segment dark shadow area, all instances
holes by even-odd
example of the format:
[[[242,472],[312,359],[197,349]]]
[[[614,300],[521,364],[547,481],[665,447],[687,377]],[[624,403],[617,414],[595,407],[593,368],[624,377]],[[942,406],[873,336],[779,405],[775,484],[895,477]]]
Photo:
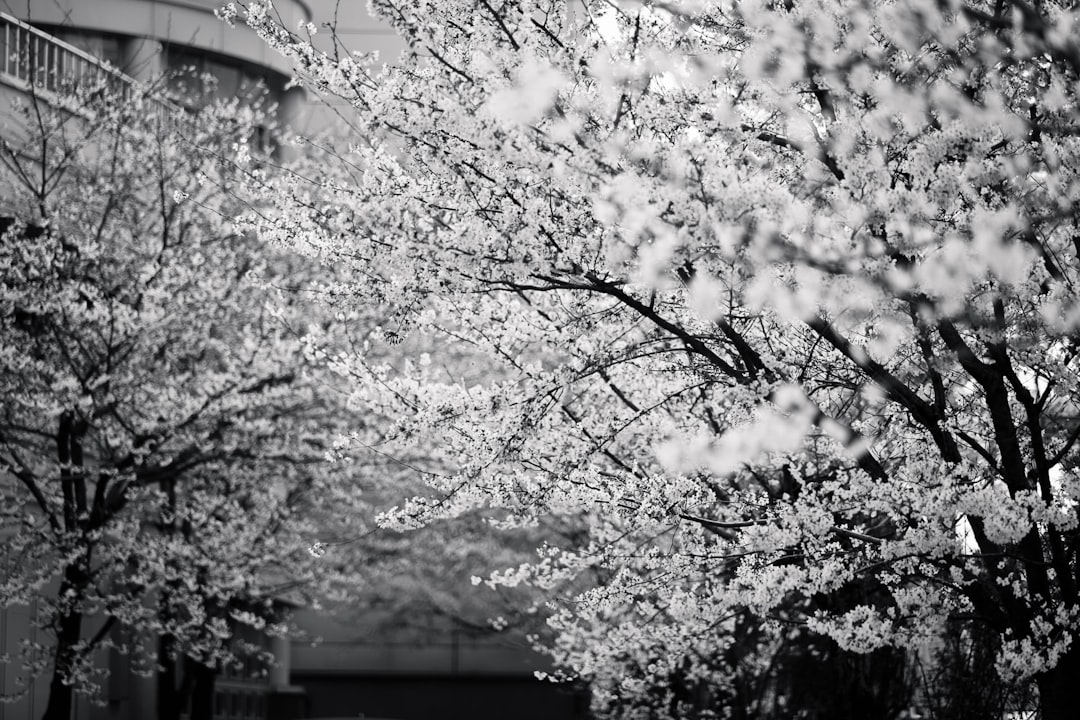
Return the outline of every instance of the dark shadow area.
[[[367,676],[293,675],[293,682],[307,690],[309,716],[314,718],[363,716],[396,720],[504,720],[510,716],[518,720],[586,720],[588,716],[588,697],[585,692],[571,687],[551,684],[526,677],[482,676],[413,676],[405,677]]]

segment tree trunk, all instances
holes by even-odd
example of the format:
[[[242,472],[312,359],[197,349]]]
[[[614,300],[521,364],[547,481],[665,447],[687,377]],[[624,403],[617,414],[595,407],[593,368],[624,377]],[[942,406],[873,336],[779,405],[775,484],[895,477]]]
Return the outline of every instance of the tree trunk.
[[[190,720],[214,720],[214,705],[216,677],[217,673],[216,669],[196,661],[190,661],[190,667],[194,680],[194,684],[192,692],[192,704]]]
[[[157,720],[179,720],[181,709],[181,698],[176,685],[177,663],[172,651],[173,637],[167,634],[161,636],[158,641],[157,705]]]
[[[70,720],[73,707],[73,687],[71,681],[77,658],[77,646],[80,639],[82,626],[82,613],[75,609],[77,603],[68,601],[69,592],[81,595],[80,570],[74,566],[68,566],[58,596],[63,606],[58,623],[57,642],[54,654],[54,667],[49,689],[48,701],[42,720]]]
[[[1054,669],[1040,674],[1036,679],[1040,698],[1039,702],[1042,720],[1075,720],[1080,706],[1080,644],[1080,638],[1074,638],[1069,650],[1062,656]]]
[[[179,720],[180,714],[187,699],[182,691],[177,689],[177,666],[176,637],[168,631],[175,619],[174,604],[176,581],[169,581],[162,591],[159,601],[159,614],[164,630],[158,641],[158,657],[157,698],[158,720]],[[164,509],[162,531],[167,536],[174,536],[177,507],[176,485],[175,480],[164,480],[160,483],[162,491],[166,494],[167,503]],[[183,673],[183,683],[185,687],[190,685],[190,668],[185,666]],[[175,561],[171,560],[167,563],[171,569],[175,569]]]
[[[57,641],[54,653],[54,665],[46,708],[41,720],[70,720],[73,708],[73,679],[78,659],[78,644],[81,638],[83,616],[78,607],[84,596],[90,564],[91,546],[87,545],[78,561],[66,566],[57,597],[58,615],[56,627]],[[83,462],[81,436],[86,428],[85,422],[77,421],[74,411],[66,411],[60,415],[56,438],[63,499],[64,529],[69,533],[78,530],[86,510],[85,480],[81,476],[75,477],[72,472],[73,467],[81,469]]]

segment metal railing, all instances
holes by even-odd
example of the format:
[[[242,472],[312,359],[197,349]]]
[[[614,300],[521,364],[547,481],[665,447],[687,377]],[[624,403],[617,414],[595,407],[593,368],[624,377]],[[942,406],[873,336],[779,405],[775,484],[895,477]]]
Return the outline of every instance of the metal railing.
[[[87,53],[6,13],[0,12],[0,79],[27,92],[53,100],[69,95],[88,97],[97,93],[113,102],[127,104],[137,97],[145,97],[155,118],[173,125],[184,122],[186,113],[183,107],[167,99],[153,94],[150,89],[129,76]]]

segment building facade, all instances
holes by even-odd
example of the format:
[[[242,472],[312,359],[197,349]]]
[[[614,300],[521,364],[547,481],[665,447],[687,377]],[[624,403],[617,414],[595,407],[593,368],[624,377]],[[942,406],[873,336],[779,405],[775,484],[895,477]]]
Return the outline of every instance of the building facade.
[[[152,82],[171,73],[186,72],[207,73],[218,79],[217,95],[235,98],[262,82],[279,109],[279,120],[290,123],[300,118],[305,96],[301,89],[285,89],[292,72],[287,60],[268,48],[253,31],[241,24],[231,27],[214,17],[214,10],[223,4],[217,0],[28,0],[0,0],[0,10],[32,26],[141,82]],[[284,21],[292,27],[312,19],[311,9],[301,0],[277,0],[275,7]],[[40,58],[46,65],[52,57],[43,54]]]

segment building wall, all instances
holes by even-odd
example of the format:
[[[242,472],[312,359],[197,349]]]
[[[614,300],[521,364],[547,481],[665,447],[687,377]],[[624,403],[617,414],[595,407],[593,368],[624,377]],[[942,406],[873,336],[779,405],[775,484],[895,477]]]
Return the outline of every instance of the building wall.
[[[275,694],[290,691],[288,684],[288,650],[281,648],[283,640],[269,638],[252,630],[238,634],[245,641],[273,651],[279,663],[270,668],[256,655],[245,656],[243,666],[224,668],[215,681],[215,720],[265,720]],[[21,644],[25,639],[49,645],[52,637],[32,622],[38,610],[36,601],[28,605],[0,606],[0,655],[7,657],[7,662],[0,662],[0,695],[23,694],[16,702],[0,703],[0,720],[37,720],[46,708],[52,669],[46,666],[34,679],[22,667]],[[110,648],[103,648],[95,653],[95,666],[101,669],[99,703],[91,703],[87,697],[77,694],[72,720],[149,720],[156,715],[157,677],[137,673],[129,658]],[[91,636],[106,621],[101,615],[84,618],[84,636]],[[112,633],[114,642],[130,646],[134,639],[124,628],[117,626]],[[153,657],[153,639],[148,637],[140,641],[149,657]],[[42,589],[43,595],[56,594],[56,582]]]
[[[52,636],[37,627],[33,620],[38,612],[38,602],[32,601],[27,605],[0,606],[0,654],[9,660],[0,664],[0,695],[21,696],[16,702],[0,702],[0,720],[35,720],[41,716],[47,705],[51,667],[47,667],[34,679],[22,666],[22,643],[27,640],[48,645]],[[96,653],[95,665],[105,671],[100,678],[102,685],[100,699],[103,704],[93,704],[85,697],[77,696],[72,720],[141,720],[153,717],[154,681],[134,674],[128,660],[111,649],[103,649]],[[104,622],[104,618],[91,616],[84,620],[85,635],[93,634]],[[56,593],[58,583],[54,582],[40,590],[43,595]],[[131,639],[122,636],[122,629],[114,632],[117,641]],[[11,560],[0,552],[0,563]]]
[[[238,24],[233,29],[214,18],[213,11],[224,3],[220,0],[29,0],[3,0],[0,6],[4,11],[32,24],[46,26],[64,26],[102,33],[163,43],[170,43],[209,52],[269,68],[284,76],[292,74],[287,60],[271,50],[248,27]],[[295,27],[297,22],[311,20],[312,16],[308,5],[301,0],[276,0],[275,8],[288,26]],[[148,66],[144,71],[152,73],[155,68]]]
[[[272,102],[278,105],[278,122],[285,126],[304,121],[304,92],[300,89],[284,89],[291,75],[291,67],[286,59],[267,47],[250,28],[240,22],[232,28],[216,18],[212,12],[222,4],[216,0],[30,0],[0,0],[1,10],[111,65],[140,82],[155,82],[166,74],[191,68],[197,73],[208,73],[220,78],[219,97],[240,97],[253,89],[257,81],[265,84]],[[310,9],[300,0],[279,0],[275,5],[284,21],[293,25],[311,18]],[[197,82],[180,80],[177,90],[196,89],[195,104],[202,100]]]
[[[291,683],[304,690],[310,718],[364,717],[397,720],[575,720],[587,718],[588,696],[582,688],[536,680],[535,670],[551,670],[549,659],[535,652],[519,631],[480,635],[458,626],[446,616],[410,617],[407,626],[376,620],[377,614],[358,608],[343,614],[307,609],[296,612],[295,621],[309,641],[294,640],[291,653]]]
[[[328,673],[294,673],[294,682],[307,690],[309,718],[363,718],[391,720],[559,720],[585,720],[588,716],[588,695],[572,687],[541,682],[528,677],[500,675],[430,675],[348,674]]]
[[[138,80],[149,81],[168,69],[168,47],[180,48],[223,65],[273,74],[276,78],[271,84],[280,89],[293,74],[289,61],[268,48],[247,26],[238,22],[232,29],[212,14],[227,0],[0,0],[0,10],[27,22],[55,31],[61,28],[74,44],[109,61]],[[321,32],[315,37],[319,47],[329,51],[333,46],[326,25],[336,21],[341,42],[349,51],[377,52],[382,61],[392,63],[405,45],[388,27],[370,18],[363,0],[278,0],[273,4],[287,26],[294,29],[300,21],[313,22]],[[290,132],[311,136],[340,124],[338,112],[348,113],[340,101],[329,98],[330,108],[317,98],[298,90],[276,95],[280,108],[278,119]]]
[[[0,703],[0,720],[19,720],[39,717],[45,706],[44,701],[45,696],[39,684],[26,684],[28,679],[17,660],[21,642],[25,640],[36,640],[37,633],[30,623],[30,616],[37,608],[23,605],[0,609],[0,653],[16,661],[0,664],[0,695],[13,696],[28,690],[22,699],[15,703]]]

